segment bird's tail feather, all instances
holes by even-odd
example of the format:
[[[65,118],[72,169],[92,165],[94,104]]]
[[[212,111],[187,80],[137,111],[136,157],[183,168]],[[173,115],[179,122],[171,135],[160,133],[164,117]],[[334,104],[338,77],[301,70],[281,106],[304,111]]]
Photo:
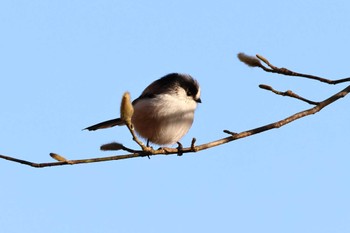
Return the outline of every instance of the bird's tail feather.
[[[122,125],[125,123],[119,118],[115,118],[117,119],[114,119],[102,122],[88,127],[82,130],[96,131],[95,130],[108,128],[113,127],[117,125]]]

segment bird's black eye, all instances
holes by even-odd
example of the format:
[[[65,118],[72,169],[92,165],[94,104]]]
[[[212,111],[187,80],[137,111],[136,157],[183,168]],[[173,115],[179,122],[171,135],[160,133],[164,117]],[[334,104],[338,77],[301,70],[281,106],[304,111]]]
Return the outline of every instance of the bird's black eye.
[[[194,87],[188,87],[190,88],[186,88],[186,92],[187,96],[193,96],[194,97],[196,95],[197,91],[198,90]]]

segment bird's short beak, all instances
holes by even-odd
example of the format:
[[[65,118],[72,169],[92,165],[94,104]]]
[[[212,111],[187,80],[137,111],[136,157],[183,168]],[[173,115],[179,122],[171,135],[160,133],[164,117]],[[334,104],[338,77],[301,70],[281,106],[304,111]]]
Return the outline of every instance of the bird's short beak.
[[[195,101],[198,103],[202,103],[201,99],[199,98]]]

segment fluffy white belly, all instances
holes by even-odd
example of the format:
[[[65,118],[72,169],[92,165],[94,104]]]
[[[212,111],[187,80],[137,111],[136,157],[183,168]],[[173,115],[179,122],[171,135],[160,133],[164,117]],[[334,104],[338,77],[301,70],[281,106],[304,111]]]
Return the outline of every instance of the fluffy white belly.
[[[154,98],[140,99],[134,106],[134,114],[132,118],[132,122],[137,133],[142,137],[149,140],[151,142],[160,145],[169,145],[178,142],[188,131],[193,123],[194,113],[197,104],[193,101],[189,101],[188,99],[180,99],[170,95],[161,95]]]

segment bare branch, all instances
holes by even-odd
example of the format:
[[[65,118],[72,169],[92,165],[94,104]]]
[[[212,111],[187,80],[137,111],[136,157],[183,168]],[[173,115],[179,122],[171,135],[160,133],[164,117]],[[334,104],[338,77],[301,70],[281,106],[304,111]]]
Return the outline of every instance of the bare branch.
[[[119,143],[114,142],[100,146],[102,150],[123,150],[129,152],[129,154],[104,157],[75,160],[68,160],[64,157],[55,153],[50,153],[50,156],[58,162],[44,163],[36,163],[4,155],[0,155],[0,158],[10,161],[38,168],[57,166],[102,162],[148,156],[176,154],[181,155],[187,153],[195,152],[208,149],[214,147],[236,140],[247,137],[273,129],[281,127],[303,117],[317,113],[327,106],[349,94],[350,90],[350,85],[328,98],[320,102],[315,102],[304,98],[296,94],[289,90],[284,92],[277,91],[270,86],[262,84],[258,87],[272,92],[278,95],[294,98],[316,106],[311,108],[294,114],[282,120],[259,127],[238,133],[227,130],[223,131],[231,136],[229,136],[207,143],[196,146],[195,143],[197,139],[193,138],[190,147],[185,148],[184,149],[180,143],[178,148],[160,148],[156,150],[143,144],[137,137],[129,118],[132,114],[129,104],[128,96],[122,97],[127,100],[121,110],[121,112],[134,141],[141,147],[141,150],[134,150],[126,147]],[[278,68],[273,65],[265,58],[259,55],[255,58],[244,54],[240,54],[239,59],[250,66],[257,66],[268,72],[277,73],[292,76],[298,76],[312,79],[331,84],[335,84],[350,81],[350,78],[335,80],[330,80],[311,75],[297,73],[284,68]],[[264,62],[268,67],[263,66],[257,58]]]
[[[297,99],[298,99],[312,105],[316,105],[320,103],[318,102],[312,101],[302,97],[296,94],[290,90],[288,90],[284,92],[278,91],[274,89],[270,86],[264,84],[260,84],[259,87],[262,89],[264,89],[272,92],[278,95],[291,97]]]
[[[192,145],[186,148],[182,148],[180,152],[178,148],[162,148],[155,150],[140,151],[130,154],[111,156],[107,157],[95,158],[76,160],[72,160],[60,162],[44,163],[35,163],[23,160],[18,159],[3,155],[0,155],[0,158],[19,163],[27,165],[38,168],[54,166],[79,164],[86,163],[91,163],[125,159],[163,154],[163,155],[195,152],[207,149],[214,147],[236,140],[254,135],[262,132],[281,127],[303,117],[317,113],[325,107],[345,96],[350,92],[350,86],[346,87],[346,88],[325,100],[321,102],[314,107],[297,113],[290,116],[282,120],[269,124],[256,128],[238,133],[233,133],[227,130],[224,131],[233,135],[211,142],[196,146]]]
[[[254,63],[246,61],[253,61],[254,57],[246,55],[242,53],[238,53],[238,58],[243,62],[249,66],[262,68],[263,70],[267,72],[276,73],[289,76],[294,76],[307,78],[330,84],[337,84],[341,83],[348,82],[350,81],[350,77],[342,79],[335,80],[331,80],[316,76],[312,75],[295,72],[283,67],[279,68],[273,65],[264,57],[258,54],[255,56],[267,65],[268,67],[263,66],[259,61],[259,63],[255,61]],[[256,65],[251,65],[250,63],[254,64]]]

